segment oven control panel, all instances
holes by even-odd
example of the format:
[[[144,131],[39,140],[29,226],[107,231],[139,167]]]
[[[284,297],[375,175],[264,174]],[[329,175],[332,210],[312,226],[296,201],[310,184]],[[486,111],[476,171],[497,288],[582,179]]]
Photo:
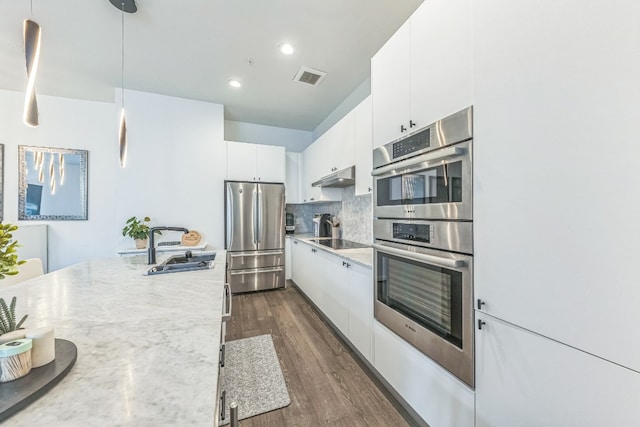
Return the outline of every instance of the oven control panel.
[[[394,239],[408,240],[417,242],[430,243],[432,242],[432,230],[431,225],[423,224],[397,223],[393,223],[393,229],[392,231]]]
[[[424,130],[397,142],[393,143],[392,154],[394,159],[405,156],[407,155],[430,147],[431,143],[431,129],[429,128]]]

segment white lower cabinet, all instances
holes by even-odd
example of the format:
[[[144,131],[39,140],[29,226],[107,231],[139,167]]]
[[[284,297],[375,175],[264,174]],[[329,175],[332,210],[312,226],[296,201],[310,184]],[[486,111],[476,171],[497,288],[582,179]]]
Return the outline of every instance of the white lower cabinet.
[[[372,270],[355,264],[350,264],[343,288],[347,290],[346,297],[346,301],[348,309],[348,331],[347,335],[349,339],[359,352],[371,363],[373,363],[372,354],[372,337],[373,333],[372,329],[373,317],[373,293]]]
[[[293,239],[292,246],[293,280],[304,293],[332,323],[354,346],[368,361],[372,362],[372,351],[371,347],[373,314],[372,307],[373,289],[371,269],[350,262],[341,257]],[[303,267],[304,271],[297,271]]]
[[[431,427],[474,427],[474,392],[467,386],[383,325],[374,319],[373,325],[374,335],[374,367],[396,391]],[[502,424],[502,426],[517,426],[521,424]]]
[[[476,329],[476,426],[564,426],[637,426],[640,419],[640,374],[482,313],[476,312],[476,319],[484,323],[481,330]]]
[[[288,238],[285,238],[285,280],[288,280],[292,279],[292,253],[291,255],[292,240]]]

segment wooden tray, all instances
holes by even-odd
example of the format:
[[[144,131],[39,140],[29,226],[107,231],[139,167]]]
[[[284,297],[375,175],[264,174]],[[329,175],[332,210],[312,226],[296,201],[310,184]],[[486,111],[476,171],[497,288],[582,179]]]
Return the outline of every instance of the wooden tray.
[[[16,380],[4,383],[0,383],[0,422],[8,418],[43,395],[57,384],[71,369],[77,358],[77,347],[72,342],[62,339],[55,339],[55,360],[46,365],[31,370],[29,374]]]

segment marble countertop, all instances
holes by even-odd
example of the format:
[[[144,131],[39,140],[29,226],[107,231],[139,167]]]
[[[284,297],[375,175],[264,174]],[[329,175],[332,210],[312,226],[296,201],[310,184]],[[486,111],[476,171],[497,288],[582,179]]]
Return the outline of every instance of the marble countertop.
[[[74,342],[78,349],[77,362],[67,376],[45,395],[4,422],[2,427],[29,426],[208,426],[217,425],[215,413],[219,349],[225,270],[225,252],[217,251],[214,269],[149,276],[142,275],[149,267],[144,256],[93,260],[79,264],[17,284],[0,288],[0,296],[7,300],[17,295],[16,317],[29,313],[26,328],[54,325],[56,337]],[[165,255],[158,257],[161,262]]]
[[[372,268],[373,262],[373,248],[341,249],[335,250],[323,245],[318,244],[309,240],[317,238],[312,234],[291,234],[286,236],[286,237],[300,241],[341,257],[349,261],[354,262],[367,268]]]

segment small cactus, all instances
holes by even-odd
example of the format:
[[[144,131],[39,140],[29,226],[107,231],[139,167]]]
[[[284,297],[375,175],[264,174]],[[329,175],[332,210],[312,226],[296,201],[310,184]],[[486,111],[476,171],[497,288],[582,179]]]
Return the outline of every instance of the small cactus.
[[[16,322],[15,309],[17,298],[14,296],[11,301],[10,307],[7,305],[3,298],[0,298],[0,335],[6,334],[6,333],[20,329],[23,329],[22,326],[28,316],[29,315],[25,315],[17,324]]]

